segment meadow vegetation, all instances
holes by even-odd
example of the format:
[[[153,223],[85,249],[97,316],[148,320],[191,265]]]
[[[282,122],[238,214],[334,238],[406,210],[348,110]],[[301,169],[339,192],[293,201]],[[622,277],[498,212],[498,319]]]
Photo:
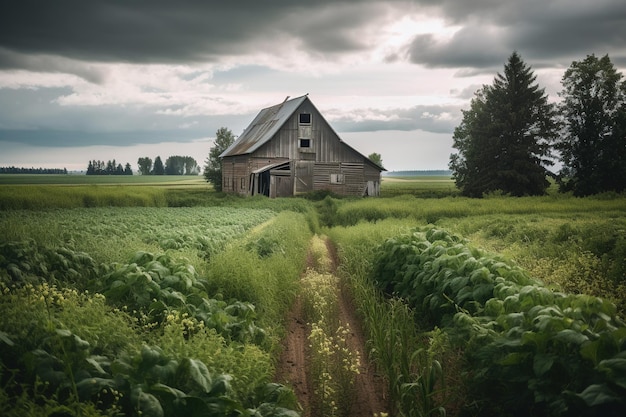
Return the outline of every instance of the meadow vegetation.
[[[461,198],[444,178],[384,180],[381,199],[344,199],[322,194],[288,199],[244,198],[211,192],[206,185],[0,185],[0,414],[10,416],[32,415],[143,416],[203,415],[298,416],[298,405],[291,389],[271,381],[284,333],[283,318],[298,294],[306,295],[310,323],[316,325],[309,343],[343,361],[357,360],[341,349],[340,326],[333,311],[337,278],[328,274],[317,235],[326,235],[339,249],[339,283],[350,294],[368,336],[367,356],[385,377],[385,395],[393,415],[516,415],[520,410],[537,415],[620,415],[624,411],[626,331],[622,320],[626,311],[626,196],[612,193],[578,199],[566,194],[513,198],[494,193],[481,199]],[[319,355],[315,361],[322,398],[319,408],[338,415],[346,400],[330,394],[341,390],[325,381],[331,359]],[[304,275],[307,252],[314,254],[316,268]],[[346,372],[344,382],[348,388],[351,374]]]

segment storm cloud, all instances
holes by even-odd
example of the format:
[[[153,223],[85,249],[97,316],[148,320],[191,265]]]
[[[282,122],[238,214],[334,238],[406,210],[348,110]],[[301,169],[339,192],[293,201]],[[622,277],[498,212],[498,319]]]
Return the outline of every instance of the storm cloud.
[[[259,110],[293,96],[307,93],[338,133],[354,137],[362,134],[375,149],[378,132],[391,132],[398,137],[383,155],[387,168],[409,169],[393,165],[395,153],[398,161],[431,138],[437,142],[439,156],[446,153],[442,146],[450,146],[452,133],[475,90],[492,80],[514,50],[520,53],[525,62],[538,72],[538,79],[555,100],[564,70],[575,60],[582,60],[589,54],[608,55],[621,72],[626,68],[626,2],[622,0],[326,0],[315,1],[289,0],[179,0],[7,0],[0,6],[0,165],[12,163],[1,157],[15,143],[26,146],[31,153],[39,147],[76,148],[100,145],[127,147],[144,144],[207,142],[217,129],[226,125],[238,136]],[[444,168],[448,160],[441,160],[437,166]],[[381,141],[392,140],[381,133]]]

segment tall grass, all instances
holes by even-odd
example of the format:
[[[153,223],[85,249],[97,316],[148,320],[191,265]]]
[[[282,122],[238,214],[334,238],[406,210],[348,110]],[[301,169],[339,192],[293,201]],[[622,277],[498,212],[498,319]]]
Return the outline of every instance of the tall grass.
[[[441,362],[449,363],[452,371],[457,370],[458,358],[454,352],[446,350],[445,336],[439,332],[428,334],[420,334],[414,320],[414,314],[402,300],[385,298],[372,282],[371,270],[376,248],[381,242],[407,228],[407,223],[392,218],[373,224],[362,223],[353,227],[335,227],[326,232],[338,246],[341,265],[339,272],[344,284],[351,295],[362,319],[368,338],[368,352],[387,381],[386,395],[391,410],[399,415],[410,416],[420,416],[445,415],[444,403],[453,393],[449,391],[444,391],[446,378]]]
[[[210,292],[221,295],[225,300],[234,299],[249,302],[255,305],[259,314],[261,327],[275,330],[280,328],[286,312],[291,305],[299,289],[299,277],[305,266],[308,242],[312,234],[310,229],[301,227],[306,221],[304,215],[291,212],[280,212],[277,217],[260,228],[253,230],[243,239],[235,243],[211,259],[207,272],[210,285]],[[271,343],[277,343],[278,339],[272,339]]]
[[[564,215],[571,213],[596,213],[600,211],[615,214],[623,213],[626,209],[626,196],[616,196],[612,198],[605,196],[592,197],[582,199],[564,195],[512,198],[504,196],[480,199],[473,199],[461,197],[450,197],[439,199],[420,199],[405,195],[400,197],[353,200],[336,200],[335,216],[333,225],[340,225],[345,226],[354,225],[361,221],[377,221],[389,218],[395,218],[412,220],[422,224],[435,223],[442,219],[459,218],[497,214],[532,214],[543,215],[549,213],[558,213]]]
[[[0,186],[0,210],[19,210],[23,209],[36,210],[51,208],[104,207],[110,206],[123,207],[135,206],[148,207],[163,207],[167,205],[164,188],[149,186],[137,186],[133,187],[123,186],[109,186],[90,185],[84,186],[59,187],[55,186]]]

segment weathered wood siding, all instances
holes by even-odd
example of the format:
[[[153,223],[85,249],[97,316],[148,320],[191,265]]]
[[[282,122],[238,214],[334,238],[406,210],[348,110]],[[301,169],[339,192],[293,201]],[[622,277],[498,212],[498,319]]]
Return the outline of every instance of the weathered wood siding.
[[[285,123],[272,140],[263,145],[254,153],[255,157],[263,158],[284,157],[293,160],[313,160],[317,162],[333,162],[337,161],[352,162],[362,162],[363,157],[343,144],[338,136],[312,104],[308,101],[303,103]],[[300,113],[311,113],[310,140],[311,148],[299,148],[300,133],[299,118]]]
[[[339,137],[309,100],[305,100],[272,138],[251,154],[224,157],[222,161],[223,179],[223,191],[248,195],[250,187],[250,174],[254,171],[280,162],[291,161],[290,170],[280,172],[280,178],[272,174],[271,181],[272,187],[270,197],[288,195],[326,189],[341,195],[362,196],[367,193],[369,182],[369,190],[378,190],[380,183],[380,170],[362,155],[341,141]],[[300,116],[303,112],[311,115],[310,124],[300,125]],[[301,139],[309,139],[308,147],[301,146]]]

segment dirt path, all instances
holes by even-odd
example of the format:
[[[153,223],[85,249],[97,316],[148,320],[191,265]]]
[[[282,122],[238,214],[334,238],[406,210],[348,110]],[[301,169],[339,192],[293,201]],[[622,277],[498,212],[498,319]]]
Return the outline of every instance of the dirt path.
[[[275,381],[288,384],[292,387],[303,409],[301,417],[314,417],[311,409],[313,394],[313,390],[308,375],[308,341],[309,329],[305,322],[301,301],[298,297],[288,316],[287,333],[284,341],[282,353],[277,367]],[[372,417],[375,413],[386,412],[386,402],[382,399],[383,387],[383,380],[375,372],[366,355],[366,341],[360,323],[348,296],[342,290],[340,298],[340,322],[348,323],[352,332],[347,342],[352,349],[359,352],[361,359],[360,372],[356,380],[356,389],[355,396],[349,417]],[[335,250],[327,239],[326,244],[331,262],[331,271],[335,273],[337,265],[337,258]],[[308,263],[311,267],[313,262],[309,259]]]

